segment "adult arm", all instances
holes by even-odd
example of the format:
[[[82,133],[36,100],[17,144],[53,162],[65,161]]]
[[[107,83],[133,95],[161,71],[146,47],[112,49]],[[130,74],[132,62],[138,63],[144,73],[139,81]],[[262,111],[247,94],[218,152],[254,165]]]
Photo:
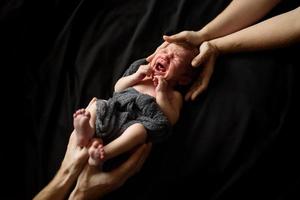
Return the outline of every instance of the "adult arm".
[[[259,20],[264,16],[281,1],[279,0],[233,0],[221,13],[204,27],[198,31],[183,31],[177,34],[169,36],[163,36],[165,42],[157,48],[157,50],[145,59],[149,62],[151,61],[157,51],[161,48],[166,47],[167,43],[178,42],[178,43],[185,42],[197,46],[201,45],[202,42],[210,40],[227,35],[240,30],[244,28],[253,24]],[[196,67],[200,65],[200,54],[192,60],[191,64]]]
[[[76,145],[76,138],[74,130],[70,137],[69,142],[65,156],[60,168],[54,177],[47,186],[42,189],[32,200],[50,200],[57,199],[55,200],[65,199],[71,188],[75,184],[76,180],[88,159],[88,153],[86,148],[82,148]]]
[[[238,52],[247,51],[262,50],[287,46],[296,43],[300,43],[300,6],[298,8],[280,15],[276,16],[262,22],[226,36],[202,43],[200,47],[200,53],[195,59],[198,65],[203,65],[204,69],[198,80],[193,85],[187,94],[185,98],[194,100],[207,86],[213,72],[215,60],[219,54]]]
[[[300,41],[300,7],[286,13],[276,16],[257,24],[251,26],[242,30],[226,36],[212,40],[210,43],[216,47],[220,53],[228,53],[246,51],[260,50],[267,49],[275,48],[287,46]]]
[[[204,41],[209,40],[226,35],[230,34],[237,31],[249,26],[261,19],[263,17],[274,7],[281,1],[279,0],[233,0],[217,17],[205,26],[198,32],[203,33],[204,37]]]
[[[66,196],[72,185],[75,181],[74,181],[73,177],[76,177],[76,174],[67,170],[59,170],[58,172],[49,184],[34,197],[33,200],[50,200],[55,199],[59,200],[61,199],[65,199]]]
[[[200,30],[198,31],[183,31],[177,34],[170,36],[164,36],[164,40],[168,42],[187,42],[192,44],[196,46],[200,45],[202,42],[230,34],[237,31],[249,26],[253,24],[259,20],[264,16],[275,6],[281,1],[279,0],[234,0],[215,18]]]

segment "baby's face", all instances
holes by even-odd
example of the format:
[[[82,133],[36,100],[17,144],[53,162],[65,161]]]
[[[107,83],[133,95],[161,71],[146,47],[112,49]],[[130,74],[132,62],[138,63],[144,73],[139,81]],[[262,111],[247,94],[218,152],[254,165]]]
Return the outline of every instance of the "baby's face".
[[[178,80],[180,77],[190,65],[191,60],[194,56],[192,52],[177,44],[170,43],[168,46],[162,49],[158,50],[151,62],[150,65],[153,71],[153,76],[161,76],[165,78],[165,80]]]

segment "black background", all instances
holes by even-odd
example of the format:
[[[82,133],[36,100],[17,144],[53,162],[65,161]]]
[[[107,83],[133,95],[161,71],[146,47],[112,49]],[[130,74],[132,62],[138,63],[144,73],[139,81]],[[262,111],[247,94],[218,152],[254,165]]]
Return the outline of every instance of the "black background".
[[[112,92],[114,83],[134,60],[148,56],[162,41],[162,35],[176,33],[183,30],[198,30],[220,13],[231,1],[189,0],[130,0],[126,1],[116,0],[107,1],[85,0],[27,1],[19,0],[1,2],[1,39],[2,47],[5,51],[2,61],[10,60],[10,66],[18,65],[23,82],[21,87],[12,92],[22,95],[21,102],[24,102],[22,114],[18,118],[25,122],[22,131],[26,147],[25,161],[17,165],[22,169],[20,177],[25,176],[25,185],[20,187],[13,180],[12,185],[17,190],[25,187],[24,199],[30,199],[50,181],[59,167],[65,151],[69,135],[72,130],[72,114],[77,108],[85,107],[92,97],[108,98]],[[194,102],[185,103],[181,117],[170,139],[162,144],[156,145],[140,173],[129,180],[122,188],[106,197],[108,199],[149,199],[181,197],[203,199],[291,199],[299,196],[299,151],[298,100],[296,96],[298,91],[299,63],[299,44],[281,49],[221,56],[216,63],[216,69],[208,89]],[[266,18],[295,8],[299,3],[295,1],[282,1]]]

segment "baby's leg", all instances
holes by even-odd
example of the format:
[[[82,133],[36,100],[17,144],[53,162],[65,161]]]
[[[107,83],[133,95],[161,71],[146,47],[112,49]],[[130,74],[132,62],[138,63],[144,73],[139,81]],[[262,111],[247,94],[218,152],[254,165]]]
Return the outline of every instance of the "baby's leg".
[[[136,123],[127,128],[122,135],[117,138],[108,144],[104,146],[105,158],[105,160],[107,160],[114,157],[126,152],[132,149],[136,146],[145,142],[147,137],[147,132],[145,128],[142,124],[138,123]]]
[[[94,125],[95,121],[96,109],[96,100],[94,97],[86,109],[80,109],[76,111],[73,115],[74,120],[73,121],[75,132],[77,137],[77,141],[78,145],[82,146],[86,146],[91,138],[93,137],[95,130]]]
[[[96,104],[97,98],[93,98],[90,102],[86,109],[86,110],[90,112],[91,116],[90,120],[89,123],[90,121],[90,126],[91,126],[93,130],[93,134],[95,131],[95,127],[96,115],[96,111],[97,109]]]

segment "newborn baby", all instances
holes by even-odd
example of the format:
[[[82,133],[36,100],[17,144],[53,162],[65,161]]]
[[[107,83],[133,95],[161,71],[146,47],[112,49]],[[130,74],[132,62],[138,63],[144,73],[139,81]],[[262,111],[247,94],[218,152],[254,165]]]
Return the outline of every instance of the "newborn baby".
[[[192,59],[198,54],[198,48],[180,44],[170,43],[166,47],[159,49],[149,64],[144,59],[134,62],[115,85],[115,91],[112,97],[107,100],[99,100],[95,98],[91,101],[87,109],[80,109],[74,113],[74,127],[76,132],[78,144],[85,147],[95,135],[103,140],[103,142],[93,142],[89,152],[90,156],[89,161],[89,165],[99,165],[104,161],[126,152],[138,145],[147,142],[145,141],[157,142],[162,140],[168,136],[170,127],[176,123],[179,117],[183,101],[183,96],[175,87],[189,84],[194,76],[193,69],[190,64]]]

